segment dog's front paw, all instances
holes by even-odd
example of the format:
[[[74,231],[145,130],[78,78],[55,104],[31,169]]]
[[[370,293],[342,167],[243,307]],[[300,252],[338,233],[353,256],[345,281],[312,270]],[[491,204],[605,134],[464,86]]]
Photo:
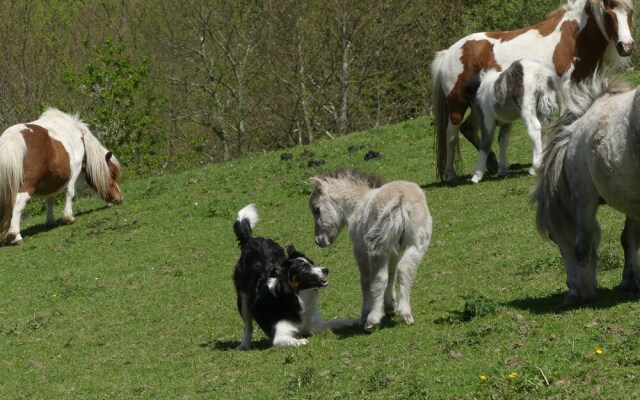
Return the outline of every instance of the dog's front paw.
[[[302,346],[308,344],[308,340],[305,338],[298,339],[294,337],[289,337],[285,338],[281,338],[274,340],[273,345],[275,347],[297,347]]]

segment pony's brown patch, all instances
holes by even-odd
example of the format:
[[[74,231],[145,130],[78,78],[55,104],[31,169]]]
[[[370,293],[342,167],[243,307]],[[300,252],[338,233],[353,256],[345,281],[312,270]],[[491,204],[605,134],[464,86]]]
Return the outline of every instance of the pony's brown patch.
[[[47,196],[57,192],[66,185],[69,180],[71,172],[69,155],[61,142],[50,137],[47,129],[35,124],[26,124],[28,129],[23,130],[22,134],[26,143],[27,147],[23,165],[24,171],[24,180],[19,192],[26,192],[31,196],[35,195],[40,196]]]
[[[450,107],[450,119],[456,125],[460,124],[468,106],[468,103],[463,89],[465,82],[481,70],[495,69],[501,72],[501,67],[496,61],[493,51],[493,44],[487,40],[468,40],[462,47],[462,55],[460,60],[463,65],[463,71],[459,76],[453,89],[447,97],[447,101]]]
[[[537,30],[541,36],[545,37],[553,33],[566,12],[562,8],[550,13],[546,20],[531,26],[522,29],[511,31],[505,31],[487,32],[486,36],[492,39],[500,40],[502,42],[510,41],[532,30]]]

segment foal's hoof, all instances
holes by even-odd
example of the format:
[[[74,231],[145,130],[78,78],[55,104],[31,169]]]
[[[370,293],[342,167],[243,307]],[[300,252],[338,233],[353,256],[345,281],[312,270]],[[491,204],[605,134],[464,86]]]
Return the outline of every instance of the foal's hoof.
[[[74,217],[64,216],[62,219],[63,224],[68,225],[73,224],[75,222],[75,218]]]
[[[365,324],[364,329],[367,333],[372,333],[378,330],[379,328],[379,323],[375,323],[377,324]]]
[[[629,293],[639,293],[640,291],[640,280],[639,280],[635,278],[631,278],[633,279],[629,279],[623,280],[617,288],[618,290]]]

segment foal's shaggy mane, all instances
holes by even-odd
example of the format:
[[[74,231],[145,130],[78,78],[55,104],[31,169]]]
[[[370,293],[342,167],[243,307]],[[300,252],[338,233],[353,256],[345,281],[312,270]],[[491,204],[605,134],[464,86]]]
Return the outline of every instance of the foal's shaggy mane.
[[[367,173],[354,169],[339,169],[332,173],[319,176],[322,178],[343,179],[348,180],[354,183],[359,184],[363,184],[371,188],[378,188],[385,184],[383,179],[373,174]]]

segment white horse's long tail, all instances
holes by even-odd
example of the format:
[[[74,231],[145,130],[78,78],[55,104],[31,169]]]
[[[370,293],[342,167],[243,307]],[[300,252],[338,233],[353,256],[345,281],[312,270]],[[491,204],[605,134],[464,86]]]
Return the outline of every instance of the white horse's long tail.
[[[26,145],[20,129],[16,127],[11,127],[4,132],[0,137],[0,242],[4,241],[11,222],[13,208],[17,193],[23,181],[23,164],[26,151]]]
[[[376,219],[373,225],[369,231],[365,236],[365,242],[371,255],[382,255],[387,250],[396,246],[400,241],[405,230],[406,222],[409,218],[407,205],[403,200],[404,196],[399,196],[385,206]]]
[[[555,115],[559,110],[559,101],[558,96],[560,88],[558,80],[554,73],[544,75],[538,80],[537,97],[537,112],[539,116],[543,116],[548,122],[554,119]]]

